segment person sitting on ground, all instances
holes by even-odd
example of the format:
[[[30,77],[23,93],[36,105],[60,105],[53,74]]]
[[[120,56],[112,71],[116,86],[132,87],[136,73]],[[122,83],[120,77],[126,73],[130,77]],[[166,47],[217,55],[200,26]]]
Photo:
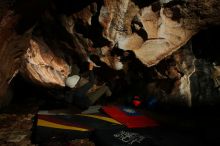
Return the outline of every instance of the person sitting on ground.
[[[95,104],[95,103],[98,99],[104,95],[109,96],[112,94],[108,86],[104,85],[104,84],[98,88],[96,88],[95,80],[96,80],[94,75],[93,68],[95,64],[91,62],[86,62],[86,63],[89,67],[88,66],[88,71],[84,74],[88,74],[88,80],[82,73],[81,77],[78,75],[74,75],[67,78],[65,82],[66,86],[72,89],[67,95],[65,99],[68,103],[72,103],[79,107],[79,108],[86,109],[91,105]]]

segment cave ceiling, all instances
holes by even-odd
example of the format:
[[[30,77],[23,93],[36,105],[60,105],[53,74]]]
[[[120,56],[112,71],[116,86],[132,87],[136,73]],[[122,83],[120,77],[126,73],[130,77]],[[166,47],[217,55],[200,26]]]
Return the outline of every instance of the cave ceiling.
[[[171,67],[165,71],[161,71],[169,76],[168,78],[182,78],[174,84],[178,84],[178,89],[173,89],[169,94],[176,94],[175,90],[182,90],[177,94],[185,94],[188,98],[191,94],[189,87],[183,86],[189,82],[189,78],[195,70],[190,66],[195,58],[191,52],[181,50],[191,39],[195,34],[212,26],[220,25],[220,3],[216,0],[180,0],[159,0],[161,1],[152,0],[71,0],[0,0],[0,60],[2,63],[0,69],[0,97],[6,93],[11,81],[20,72],[24,77],[40,85],[48,87],[56,86],[61,87],[65,86],[64,81],[67,76],[71,73],[71,65],[80,63],[87,60],[89,54],[93,53],[99,55],[110,67],[115,68],[108,53],[114,45],[124,50],[132,50],[136,56],[148,69],[157,66],[162,66],[164,60],[172,58],[180,65],[175,68]],[[188,55],[188,58],[182,59],[180,54]],[[158,76],[164,78],[160,71],[157,70]],[[180,62],[181,59],[187,63]]]

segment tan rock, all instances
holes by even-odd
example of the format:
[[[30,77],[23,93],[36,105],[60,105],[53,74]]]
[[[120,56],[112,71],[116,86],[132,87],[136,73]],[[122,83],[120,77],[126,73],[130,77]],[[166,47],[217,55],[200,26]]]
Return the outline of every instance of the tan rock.
[[[65,85],[64,81],[70,72],[70,68],[66,62],[61,58],[56,57],[54,54],[46,44],[40,39],[36,39],[36,38],[30,40],[30,46],[27,51],[28,52],[24,55],[23,66],[21,72],[22,72],[32,80],[36,82],[41,83],[45,86],[53,85],[64,86],[66,86]]]

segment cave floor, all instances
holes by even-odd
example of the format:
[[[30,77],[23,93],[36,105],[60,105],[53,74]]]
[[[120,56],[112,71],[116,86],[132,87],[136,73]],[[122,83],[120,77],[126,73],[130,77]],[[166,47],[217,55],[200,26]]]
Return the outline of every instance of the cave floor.
[[[168,141],[173,139],[173,146],[178,145],[189,145],[214,146],[219,146],[220,144],[219,140],[220,136],[219,132],[220,130],[220,117],[218,111],[218,107],[212,107],[204,107],[193,110],[186,110],[174,109],[170,108],[169,110],[158,110],[138,109],[142,110],[151,117],[159,122],[161,129],[160,128],[156,130],[156,135],[160,135],[161,140],[162,139],[167,137]],[[58,111],[63,111],[71,113],[79,113],[81,110],[73,106],[67,106],[59,102],[48,100],[43,99],[39,100],[35,98],[30,98],[16,102],[12,102],[9,106],[5,108],[0,110],[0,146],[33,146],[39,144],[32,144],[31,138],[33,122],[33,119],[35,115],[40,109]],[[48,146],[74,145],[83,146],[94,146],[95,144],[92,140],[86,139],[77,139],[70,142],[72,143],[62,143],[58,141],[49,142],[43,145]],[[180,135],[180,142],[174,135]],[[184,143],[183,142],[184,138],[187,134],[187,137]],[[191,140],[194,139],[191,144]],[[159,144],[154,144],[159,146]],[[189,141],[189,143],[186,142]]]

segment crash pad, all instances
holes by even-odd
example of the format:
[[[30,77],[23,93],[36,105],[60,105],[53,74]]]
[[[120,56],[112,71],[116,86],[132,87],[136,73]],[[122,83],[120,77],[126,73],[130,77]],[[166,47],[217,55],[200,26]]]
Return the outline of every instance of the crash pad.
[[[33,139],[34,143],[39,143],[50,140],[51,138],[55,138],[68,141],[69,140],[77,139],[82,138],[86,138],[90,137],[91,133],[92,132],[97,129],[110,129],[116,127],[122,127],[123,125],[119,122],[111,118],[106,115],[100,113],[94,114],[75,114],[71,115],[67,114],[48,114],[46,113],[42,114],[43,112],[39,112],[36,116],[36,122],[33,133]]]
[[[136,109],[130,107],[122,106],[103,106],[102,109],[104,112],[105,113],[114,119],[123,124],[129,128],[137,128],[150,127],[154,127],[159,125],[159,123],[155,120],[145,114],[142,113],[137,111]]]

